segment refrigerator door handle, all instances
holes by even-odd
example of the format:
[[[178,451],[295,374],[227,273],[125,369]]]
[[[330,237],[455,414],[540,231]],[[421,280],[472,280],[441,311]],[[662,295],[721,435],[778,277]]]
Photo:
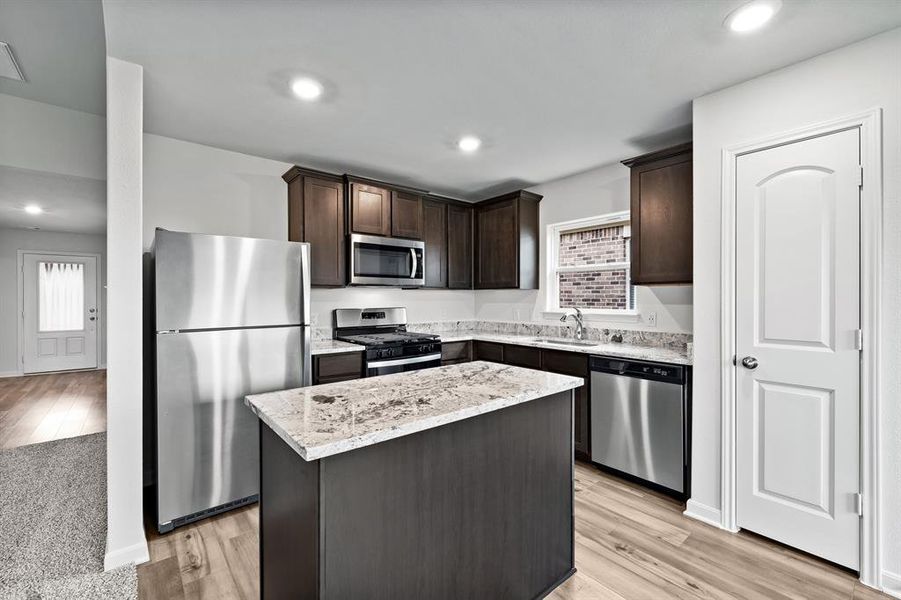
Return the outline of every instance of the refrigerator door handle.
[[[301,317],[301,323],[305,325],[309,325],[311,320],[310,309],[311,278],[310,269],[310,247],[308,243],[303,243],[301,251],[301,290],[302,296],[301,308],[302,312]],[[305,356],[309,356],[308,352]]]
[[[302,326],[302,370],[302,387],[307,387],[312,385],[312,365],[313,361],[312,350],[312,333],[310,325]]]

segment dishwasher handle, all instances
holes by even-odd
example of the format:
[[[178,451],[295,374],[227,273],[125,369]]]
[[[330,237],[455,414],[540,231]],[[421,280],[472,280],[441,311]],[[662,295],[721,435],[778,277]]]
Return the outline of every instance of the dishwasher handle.
[[[680,365],[623,359],[610,357],[592,356],[590,360],[590,367],[591,371],[677,384],[685,384],[685,368]]]

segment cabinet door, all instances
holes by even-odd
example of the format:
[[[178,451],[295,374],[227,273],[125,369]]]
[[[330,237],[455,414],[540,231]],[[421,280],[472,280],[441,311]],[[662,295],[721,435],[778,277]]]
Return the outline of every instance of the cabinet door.
[[[691,154],[689,153],[652,163],[633,167],[631,176],[632,264],[632,281],[637,284],[688,283],[692,281],[692,169]]]
[[[472,284],[473,208],[453,205],[447,205],[447,287],[455,289],[472,289]]]
[[[473,344],[473,352],[474,360],[479,360],[495,362],[503,362],[504,358],[504,346],[498,343],[479,341],[475,341]]]
[[[390,192],[386,189],[359,183],[351,182],[351,228],[354,233],[389,236],[391,232],[391,201]]]
[[[475,216],[475,241],[476,249],[475,272],[475,289],[497,289],[518,287],[518,230],[517,215],[518,205],[515,199],[493,203],[487,206],[477,208]]]
[[[584,385],[574,390],[574,449],[576,457],[585,460],[590,460],[590,449],[589,442],[590,438],[589,429],[589,389],[588,385]]]
[[[391,235],[395,237],[422,239],[422,201],[420,196],[404,192],[394,191],[392,195]]]
[[[588,356],[584,354],[553,350],[542,350],[542,363],[544,370],[584,378],[585,384],[574,391],[574,449],[577,457],[589,461],[590,453],[589,442],[590,438],[589,429],[589,402],[590,390],[589,386],[590,376]]]
[[[330,354],[314,357],[313,380],[314,385],[358,379],[362,377],[363,365],[363,352],[354,352],[352,353]]]
[[[303,241],[310,243],[311,257],[311,286],[342,286],[346,284],[344,193],[344,187],[342,182],[311,177],[303,177]]]
[[[447,232],[447,204],[441,202],[425,199],[422,203],[423,240],[425,244],[425,287],[433,287],[442,288],[447,287],[447,249],[448,245]],[[395,207],[395,218],[397,213]]]
[[[442,343],[442,365],[449,364],[455,364],[470,361],[472,350],[470,341],[455,342]]]
[[[541,350],[537,348],[524,346],[512,345],[505,345],[503,357],[506,364],[528,368],[537,369],[541,369]]]

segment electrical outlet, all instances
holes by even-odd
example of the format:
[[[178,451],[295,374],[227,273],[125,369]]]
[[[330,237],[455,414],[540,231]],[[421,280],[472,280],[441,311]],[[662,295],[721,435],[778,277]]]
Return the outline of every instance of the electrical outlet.
[[[521,321],[522,319],[521,314],[522,312],[520,308],[514,308],[513,311],[513,320],[516,321]]]
[[[657,327],[657,313],[652,311],[645,314],[644,317],[644,321],[647,326],[653,327]]]

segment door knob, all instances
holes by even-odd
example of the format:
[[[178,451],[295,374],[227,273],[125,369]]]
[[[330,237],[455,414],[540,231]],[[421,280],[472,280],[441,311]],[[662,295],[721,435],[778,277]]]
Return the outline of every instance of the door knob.
[[[95,317],[94,316],[90,316],[92,317],[89,317],[90,322],[91,321],[95,321]]]
[[[758,368],[758,361],[755,357],[751,356],[747,356],[742,359],[741,363],[744,367],[751,370]]]

